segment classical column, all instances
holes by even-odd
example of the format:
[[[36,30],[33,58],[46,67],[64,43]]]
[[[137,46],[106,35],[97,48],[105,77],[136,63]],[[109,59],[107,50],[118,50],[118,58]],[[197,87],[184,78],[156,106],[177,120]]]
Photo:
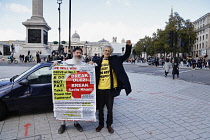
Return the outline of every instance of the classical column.
[[[23,46],[23,51],[26,50],[26,51],[30,50],[32,53],[36,53],[36,51],[41,51],[44,53],[50,53],[49,47],[48,44],[48,32],[51,28],[47,23],[44,18],[43,15],[43,0],[32,0],[32,15],[30,19],[28,19],[24,22],[21,23],[26,27],[26,44],[27,45]]]
[[[32,17],[35,16],[35,17],[39,17],[43,18],[43,0],[33,0],[32,3]]]

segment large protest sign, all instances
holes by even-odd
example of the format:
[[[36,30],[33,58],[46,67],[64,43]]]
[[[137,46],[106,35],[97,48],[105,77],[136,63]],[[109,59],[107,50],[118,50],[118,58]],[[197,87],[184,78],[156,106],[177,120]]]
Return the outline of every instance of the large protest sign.
[[[96,100],[95,79],[95,68],[92,66],[86,65],[82,65],[80,66],[57,66],[53,67],[52,76],[52,84],[54,111],[54,116],[58,120],[67,120],[74,121],[78,120],[91,121],[96,121],[96,115],[95,117],[96,107]]]

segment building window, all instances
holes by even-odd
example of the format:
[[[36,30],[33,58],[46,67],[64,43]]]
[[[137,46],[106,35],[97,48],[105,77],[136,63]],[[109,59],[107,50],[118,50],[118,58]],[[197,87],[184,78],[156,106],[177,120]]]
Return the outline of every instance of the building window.
[[[203,41],[204,39],[204,34],[203,36]]]
[[[3,45],[3,55],[10,55],[11,54],[10,50],[10,46],[8,45]]]
[[[202,48],[204,48],[204,43],[202,43]]]
[[[208,39],[208,34],[206,34],[206,39]]]

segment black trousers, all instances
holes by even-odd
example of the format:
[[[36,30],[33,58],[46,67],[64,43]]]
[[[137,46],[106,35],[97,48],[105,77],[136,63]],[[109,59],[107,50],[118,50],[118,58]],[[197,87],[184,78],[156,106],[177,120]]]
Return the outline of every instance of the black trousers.
[[[168,73],[170,73],[165,71],[165,76],[167,76]]]
[[[113,108],[114,96],[112,94],[110,89],[106,89],[108,90],[99,90],[97,95],[98,97],[98,102],[99,118],[99,125],[104,126],[104,107],[106,104],[107,110],[107,119],[106,123],[108,127],[108,124],[110,127],[113,122]]]

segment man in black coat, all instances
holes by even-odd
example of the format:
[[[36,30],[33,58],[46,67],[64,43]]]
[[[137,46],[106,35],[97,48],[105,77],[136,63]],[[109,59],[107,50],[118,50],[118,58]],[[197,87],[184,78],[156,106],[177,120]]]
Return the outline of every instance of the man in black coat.
[[[94,61],[97,64],[96,69],[96,74],[97,102],[97,107],[99,111],[99,125],[96,129],[96,132],[100,132],[104,126],[104,113],[103,109],[106,104],[107,108],[107,112],[108,110],[107,117],[107,121],[106,121],[108,132],[112,134],[114,133],[114,129],[111,126],[113,122],[113,107],[114,97],[118,96],[120,93],[121,89],[125,89],[127,96],[131,91],[131,87],[128,76],[127,75],[125,71],[123,66],[123,62],[128,58],[131,52],[132,45],[130,40],[126,40],[126,50],[124,55],[120,56],[115,55],[111,56],[113,50],[112,46],[107,45],[103,47],[103,56],[100,58]]]

